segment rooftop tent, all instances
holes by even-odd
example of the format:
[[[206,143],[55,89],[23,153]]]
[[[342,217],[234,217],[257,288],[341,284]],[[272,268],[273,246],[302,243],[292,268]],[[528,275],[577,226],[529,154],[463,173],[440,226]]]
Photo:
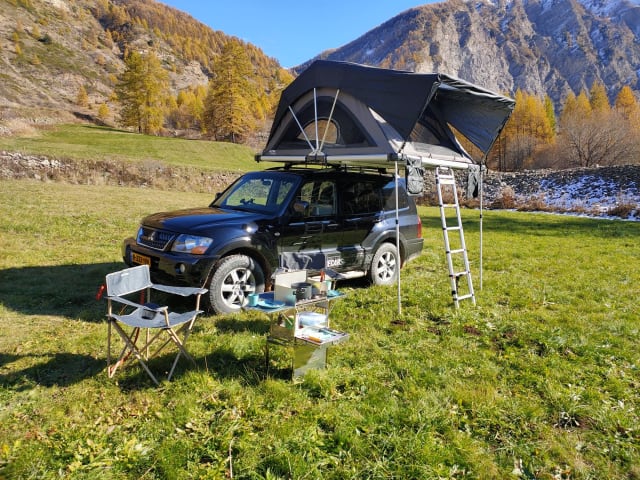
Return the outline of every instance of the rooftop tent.
[[[396,249],[400,250],[398,212],[398,165],[402,162],[407,172],[422,165],[469,168],[474,162],[453,133],[458,132],[471,142],[486,156],[510,116],[515,104],[513,100],[459,79],[441,74],[425,74],[376,68],[351,63],[317,60],[301,73],[282,93],[265,149],[255,160],[341,165],[385,167],[392,163],[395,168],[396,212]],[[398,311],[401,312],[400,278],[398,274]],[[482,259],[482,220],[481,216],[481,254]]]
[[[319,60],[313,63],[294,80],[282,93],[267,144],[258,160],[273,161],[315,161],[375,165],[408,157],[417,157],[427,164],[449,164],[463,168],[474,162],[458,141],[454,132],[460,133],[475,145],[486,155],[512,112],[515,101],[459,79],[442,74],[425,74],[376,68],[350,63]]]

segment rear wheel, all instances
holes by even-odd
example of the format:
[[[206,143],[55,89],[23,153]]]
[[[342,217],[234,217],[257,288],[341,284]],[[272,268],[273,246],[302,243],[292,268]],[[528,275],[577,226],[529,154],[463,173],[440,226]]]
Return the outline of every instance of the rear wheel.
[[[231,313],[238,312],[247,302],[248,294],[264,292],[265,280],[263,271],[260,265],[247,255],[231,255],[220,260],[214,271],[209,284],[209,304],[216,313]]]
[[[390,285],[395,283],[399,274],[400,262],[396,247],[391,243],[386,242],[382,244],[374,254],[369,272],[369,278],[374,285]]]

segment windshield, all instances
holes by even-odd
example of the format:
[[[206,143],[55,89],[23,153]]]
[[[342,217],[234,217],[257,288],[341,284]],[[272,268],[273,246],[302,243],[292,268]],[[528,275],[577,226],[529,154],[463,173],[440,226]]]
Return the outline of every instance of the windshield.
[[[294,187],[299,180],[297,176],[284,174],[280,172],[276,173],[264,172],[255,172],[244,175],[239,179],[211,204],[211,206],[260,213],[278,213],[286,203]]]

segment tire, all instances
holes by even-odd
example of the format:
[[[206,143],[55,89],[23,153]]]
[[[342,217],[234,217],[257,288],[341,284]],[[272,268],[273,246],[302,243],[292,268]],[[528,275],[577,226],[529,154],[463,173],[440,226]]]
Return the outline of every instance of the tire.
[[[395,244],[385,242],[378,248],[373,257],[369,272],[369,278],[372,284],[377,285],[391,285],[396,283],[399,273],[400,265],[400,261]]]
[[[208,298],[210,306],[215,313],[224,314],[238,312],[247,302],[247,296],[251,293],[263,293],[265,286],[265,280],[264,273],[260,265],[247,255],[231,255],[221,259],[215,268],[209,284]]]

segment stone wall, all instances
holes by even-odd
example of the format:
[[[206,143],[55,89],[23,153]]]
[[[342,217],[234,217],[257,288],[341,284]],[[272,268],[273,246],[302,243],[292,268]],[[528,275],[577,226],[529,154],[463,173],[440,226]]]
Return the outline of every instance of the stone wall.
[[[499,172],[489,171],[485,174],[484,189],[484,203],[487,208],[510,208],[524,210],[539,210],[582,213],[592,215],[612,215],[635,219],[640,217],[640,165],[629,165],[563,170],[534,170],[518,172]],[[143,162],[138,164],[110,161],[77,161],[52,159],[42,156],[0,151],[0,179],[15,179],[28,178],[43,181],[62,181],[70,183],[124,185],[211,193],[221,191],[239,175],[233,172],[205,172],[200,170],[165,166],[160,162]],[[425,193],[417,199],[420,204],[437,205],[434,170],[428,169],[425,173]],[[467,171],[457,171],[459,193],[463,203],[477,207],[478,200],[466,201]]]
[[[583,168],[560,170],[533,170],[518,172],[500,172],[488,171],[484,178],[484,202],[488,208],[512,208],[524,210],[541,210],[571,212],[601,215],[625,206],[631,216],[638,216],[640,203],[640,165],[626,165],[622,166]],[[425,175],[426,191],[421,202],[436,205],[435,175],[434,170],[428,170]],[[466,171],[457,171],[459,194],[463,202],[466,194],[467,176]]]

